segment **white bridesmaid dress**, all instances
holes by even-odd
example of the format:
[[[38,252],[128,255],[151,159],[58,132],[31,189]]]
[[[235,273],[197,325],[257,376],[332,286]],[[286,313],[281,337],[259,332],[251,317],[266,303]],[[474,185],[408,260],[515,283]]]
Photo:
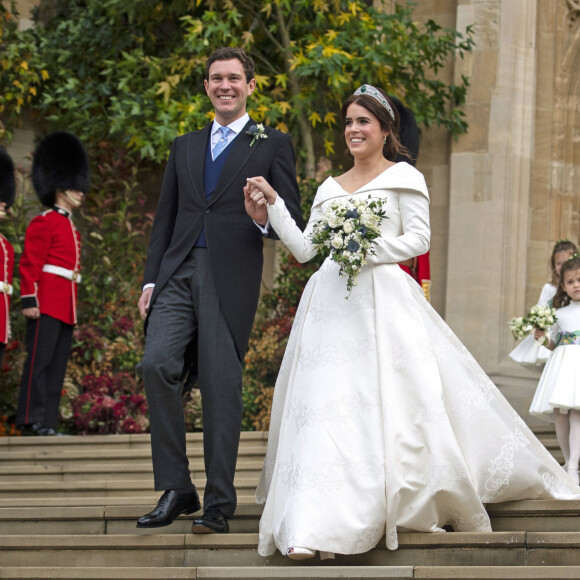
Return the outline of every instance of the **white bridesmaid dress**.
[[[516,362],[527,368],[534,369],[541,367],[547,362],[551,355],[551,351],[537,341],[534,337],[533,332],[524,337],[509,354],[509,357]],[[543,287],[537,305],[548,305],[555,295],[557,287],[550,283],[546,283]]]
[[[338,276],[338,266],[328,258],[309,281],[303,293],[276,384],[267,453],[256,499],[265,504],[259,530],[259,554],[266,556],[296,546],[327,552],[354,554],[372,549],[386,533],[386,548],[397,549],[400,529],[439,533],[448,524],[458,531],[491,531],[490,521],[483,504],[528,498],[580,499],[580,490],[526,426],[455,335],[426,300],[420,287],[396,263],[426,252],[429,245],[429,198],[423,175],[406,163],[396,164],[351,195],[330,177],[319,187],[304,234],[295,226],[280,197],[268,209],[271,225],[299,261],[306,261],[316,254],[308,236],[327,205],[337,198],[376,197],[386,200],[381,239],[377,240],[377,255],[370,258],[347,300],[346,278]]]
[[[580,303],[572,302],[567,306],[557,310],[557,322],[550,330],[551,337],[559,343],[554,350],[543,372],[530,407],[530,414],[550,422],[554,422],[553,414],[555,409],[559,409],[561,413],[567,413],[571,409],[580,410]]]

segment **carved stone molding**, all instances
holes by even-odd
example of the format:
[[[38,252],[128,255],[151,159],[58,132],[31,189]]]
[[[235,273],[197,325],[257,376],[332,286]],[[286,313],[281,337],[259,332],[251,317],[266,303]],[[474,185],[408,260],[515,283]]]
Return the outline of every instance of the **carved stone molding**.
[[[580,18],[580,0],[566,0],[568,8],[568,12],[567,17],[571,26],[573,24],[577,21],[576,20]]]

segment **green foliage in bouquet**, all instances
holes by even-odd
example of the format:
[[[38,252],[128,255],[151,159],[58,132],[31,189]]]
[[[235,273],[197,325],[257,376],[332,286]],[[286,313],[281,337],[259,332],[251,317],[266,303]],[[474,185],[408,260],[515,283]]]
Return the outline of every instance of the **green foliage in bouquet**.
[[[367,199],[340,199],[330,205],[322,217],[315,223],[311,236],[311,241],[315,245],[320,256],[324,258],[328,256],[339,265],[339,274],[347,278],[347,289],[348,293],[356,285],[358,275],[366,263],[367,256],[376,254],[372,241],[379,237],[381,232],[380,227],[382,221],[386,216],[383,207],[384,203],[382,199],[372,199],[370,195]]]

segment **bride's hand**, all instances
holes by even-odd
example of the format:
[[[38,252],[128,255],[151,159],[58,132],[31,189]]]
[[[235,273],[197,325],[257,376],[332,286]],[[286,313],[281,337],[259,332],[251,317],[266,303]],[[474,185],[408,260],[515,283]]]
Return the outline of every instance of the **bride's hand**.
[[[267,180],[260,176],[247,179],[247,185],[250,197],[256,205],[270,205],[275,203],[277,196],[277,194],[268,182]]]

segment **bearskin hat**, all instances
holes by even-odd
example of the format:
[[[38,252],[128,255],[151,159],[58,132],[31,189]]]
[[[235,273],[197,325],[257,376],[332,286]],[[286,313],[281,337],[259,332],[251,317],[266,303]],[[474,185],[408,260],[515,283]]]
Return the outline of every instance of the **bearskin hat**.
[[[399,154],[394,161],[405,161],[415,166],[419,150],[420,136],[420,132],[413,112],[410,108],[405,106],[398,98],[391,96],[399,112],[400,118],[399,139],[401,143],[410,153],[411,159],[403,155]]]
[[[75,190],[87,193],[90,182],[90,173],[88,157],[82,144],[76,136],[67,132],[55,132],[46,136],[39,144],[34,152],[32,166],[32,176],[33,184],[39,199],[43,205],[50,207],[55,203],[56,190]]]
[[[9,154],[2,148],[0,148],[0,202],[5,202],[7,209],[13,204],[15,197],[15,171],[13,162]]]

